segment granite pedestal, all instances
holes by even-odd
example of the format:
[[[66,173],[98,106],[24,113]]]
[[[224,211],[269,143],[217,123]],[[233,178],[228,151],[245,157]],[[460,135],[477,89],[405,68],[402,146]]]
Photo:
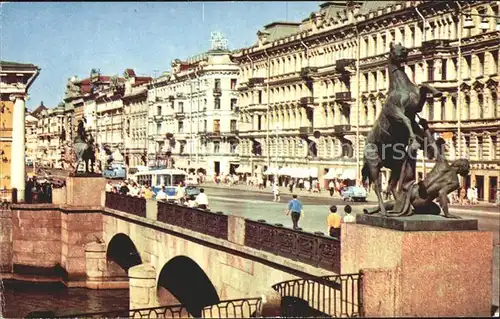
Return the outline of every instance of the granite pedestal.
[[[364,274],[362,289],[364,306],[364,316],[369,317],[399,317],[403,316],[418,317],[466,317],[489,316],[491,310],[493,237],[491,232],[477,231],[477,221],[469,220],[444,219],[438,216],[420,216],[397,218],[385,218],[378,216],[357,215],[357,224],[342,224],[341,259],[341,273],[355,273],[362,270]]]
[[[105,191],[106,181],[102,176],[97,176],[71,176],[67,178],[66,183],[66,204],[70,205],[81,206],[101,206],[101,194]]]

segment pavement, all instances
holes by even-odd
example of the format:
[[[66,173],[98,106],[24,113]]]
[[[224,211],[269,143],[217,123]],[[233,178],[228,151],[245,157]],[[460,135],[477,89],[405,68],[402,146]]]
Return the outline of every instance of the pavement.
[[[237,184],[231,185],[220,183],[222,184],[216,184],[212,182],[207,182],[199,186],[201,188],[212,188],[240,190],[246,192],[259,193],[272,194],[272,189],[269,187],[262,189],[258,189],[257,187],[244,184]],[[491,203],[482,203],[472,206],[450,205],[450,208],[457,212],[478,213],[496,213],[500,214],[500,207]],[[333,197],[330,198],[329,191],[323,190],[318,193],[308,192],[304,190],[295,189],[293,194],[297,194],[300,198],[308,197],[313,198],[318,198],[331,199],[335,198],[339,199],[338,193],[335,193]],[[291,196],[291,194],[288,187],[280,187],[280,192],[281,196]],[[378,202],[375,194],[373,191],[368,194],[367,202]]]

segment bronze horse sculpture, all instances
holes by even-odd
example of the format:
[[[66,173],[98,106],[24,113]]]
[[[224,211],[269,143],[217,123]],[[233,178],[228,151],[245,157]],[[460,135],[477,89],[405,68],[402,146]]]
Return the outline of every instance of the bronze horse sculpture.
[[[83,159],[85,166],[85,173],[94,173],[94,161],[95,161],[93,137],[87,138],[83,122],[81,120],[78,125],[77,134],[74,140],[74,150],[76,158],[73,174],[77,174],[79,165]]]
[[[416,170],[416,153],[424,142],[425,135],[424,130],[415,119],[418,113],[422,111],[428,95],[440,96],[441,92],[427,85],[416,86],[406,75],[403,64],[408,56],[408,49],[401,45],[391,43],[388,62],[389,80],[389,88],[388,95],[380,114],[367,137],[363,160],[362,177],[363,181],[369,180],[369,185],[373,184],[378,200],[378,207],[382,216],[388,216],[382,196],[380,171],[384,167],[391,170],[388,186],[388,192],[393,194],[396,200],[410,187],[415,178]]]

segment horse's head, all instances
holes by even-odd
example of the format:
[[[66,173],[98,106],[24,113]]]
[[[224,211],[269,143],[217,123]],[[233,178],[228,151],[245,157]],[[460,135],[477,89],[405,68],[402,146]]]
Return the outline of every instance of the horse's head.
[[[464,177],[469,175],[470,171],[470,164],[468,160],[466,159],[460,159],[453,161],[451,164],[452,167],[454,167],[459,175],[464,176]]]
[[[401,44],[402,43],[395,44],[391,41],[390,46],[389,59],[392,64],[395,64],[399,66],[403,63],[406,62],[408,55],[408,49]]]

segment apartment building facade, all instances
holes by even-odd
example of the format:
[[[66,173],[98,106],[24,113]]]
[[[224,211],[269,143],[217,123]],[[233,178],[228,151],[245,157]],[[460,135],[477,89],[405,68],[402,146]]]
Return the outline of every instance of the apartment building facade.
[[[279,22],[266,25],[257,35],[257,44],[242,50],[234,57],[242,69],[238,80],[240,119],[240,162],[254,172],[293,170],[304,177],[338,176],[355,180],[360,178],[360,169],[366,137],[382,108],[388,90],[387,55],[390,42],[400,42],[409,48],[410,53],[405,67],[408,75],[416,84],[427,83],[443,91],[443,98],[428,100],[421,115],[429,120],[433,129],[448,141],[448,158],[453,159],[459,156],[457,152],[460,135],[462,156],[470,159],[472,166],[471,176],[462,182],[467,186],[474,184],[478,186],[480,198],[491,201],[499,181],[500,138],[500,106],[498,102],[499,60],[499,32],[494,18],[469,17],[465,13],[498,15],[498,2],[474,1],[465,2],[397,1],[339,1],[322,3],[319,11],[314,12],[300,23]],[[421,176],[432,167],[433,163],[419,161],[418,171]],[[467,19],[472,20],[473,28],[467,29],[458,27]],[[459,37],[462,61],[458,62]],[[460,5],[463,9],[459,15]]]
[[[149,87],[149,132],[150,142],[148,151],[150,162],[164,164],[167,152],[171,152],[176,167],[193,171],[201,170],[210,175],[234,173],[238,163],[237,93],[236,88],[239,69],[237,64],[231,60],[231,53],[223,48],[214,48],[209,51],[185,61],[175,60],[172,64],[171,72],[155,79]]]

